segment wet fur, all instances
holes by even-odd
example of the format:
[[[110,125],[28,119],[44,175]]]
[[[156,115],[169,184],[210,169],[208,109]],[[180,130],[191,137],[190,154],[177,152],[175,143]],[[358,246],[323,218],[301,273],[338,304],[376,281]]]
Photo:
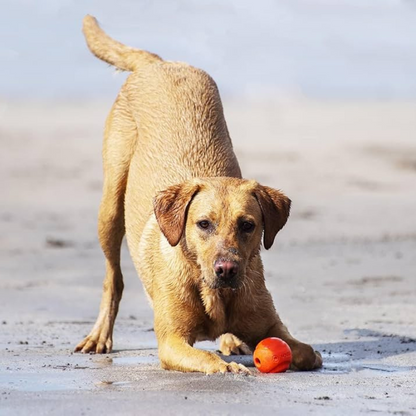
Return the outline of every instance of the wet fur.
[[[106,260],[106,274],[99,316],[90,334],[76,348],[77,352],[111,352],[113,328],[123,290],[123,279],[120,266],[120,250],[122,239],[126,233],[130,253],[155,313],[155,330],[158,341],[159,357],[163,368],[183,371],[220,372],[249,372],[243,365],[226,362],[215,354],[193,348],[195,341],[207,339],[213,340],[222,335],[221,348],[224,353],[249,353],[262,338],[276,336],[288,341],[293,353],[293,363],[296,368],[308,370],[321,367],[321,357],[309,346],[292,337],[277,315],[270,295],[265,286],[260,252],[261,238],[266,249],[270,248],[278,231],[284,226],[289,215],[290,200],[279,191],[241,178],[241,172],[229,136],[217,87],[209,75],[184,63],[166,62],[156,55],[128,47],[110,38],[101,30],[93,17],[86,16],[83,28],[88,46],[95,56],[119,68],[132,72],[123,86],[106,121],[103,149],[104,177],[103,194],[99,216],[99,238]],[[221,286],[212,266],[220,258],[240,265],[234,288]],[[256,225],[252,233],[243,233],[238,226],[246,216]],[[197,225],[202,213],[210,218],[212,229],[205,233]]]

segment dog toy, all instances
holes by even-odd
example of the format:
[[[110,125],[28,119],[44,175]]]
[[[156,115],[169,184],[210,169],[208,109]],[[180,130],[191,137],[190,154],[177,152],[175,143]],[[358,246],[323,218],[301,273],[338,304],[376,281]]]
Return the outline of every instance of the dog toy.
[[[285,372],[290,366],[292,359],[292,353],[290,348],[287,343],[279,338],[274,337],[270,337],[259,342],[253,354],[254,363],[260,372],[267,373],[276,373]]]

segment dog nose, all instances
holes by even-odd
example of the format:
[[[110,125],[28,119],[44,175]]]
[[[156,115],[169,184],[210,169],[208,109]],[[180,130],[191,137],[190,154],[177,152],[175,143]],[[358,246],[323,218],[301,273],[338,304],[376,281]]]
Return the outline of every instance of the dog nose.
[[[220,260],[216,262],[214,266],[214,270],[218,278],[225,280],[231,279],[232,278],[237,274],[238,270],[238,265],[236,262],[223,260]]]

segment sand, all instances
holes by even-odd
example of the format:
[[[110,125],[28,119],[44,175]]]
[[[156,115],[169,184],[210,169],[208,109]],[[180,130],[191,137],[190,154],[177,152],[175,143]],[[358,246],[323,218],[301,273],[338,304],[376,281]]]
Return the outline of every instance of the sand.
[[[104,265],[96,234],[97,213],[102,184],[101,149],[103,122],[112,102],[0,102],[0,230],[0,414],[162,414],[294,414],[416,414],[416,102],[320,102],[296,99],[280,101],[225,101],[225,113],[244,176],[283,190],[293,201],[292,216],[271,250],[264,253],[267,282],[281,316],[296,337],[312,344],[324,354],[324,368],[318,372],[263,375],[253,370],[253,376],[184,374],[159,370],[151,312],[125,246],[123,250],[123,266],[126,288],[114,334],[114,353],[101,356],[72,354],[73,347],[90,330],[98,311]],[[203,343],[199,347],[215,350],[215,343]],[[251,357],[235,358],[252,366]]]

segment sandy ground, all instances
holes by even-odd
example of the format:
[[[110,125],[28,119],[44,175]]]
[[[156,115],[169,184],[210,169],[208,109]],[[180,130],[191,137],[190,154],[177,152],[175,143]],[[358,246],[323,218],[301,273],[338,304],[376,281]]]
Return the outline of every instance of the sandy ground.
[[[97,103],[0,103],[0,382],[0,415],[53,414],[238,414],[312,414],[345,415],[368,413],[408,415],[416,414],[416,102],[373,103],[288,101],[284,102],[225,102],[226,117],[245,176],[284,190],[294,202],[291,218],[272,249],[264,255],[267,281],[281,316],[295,336],[312,344],[324,354],[324,368],[318,372],[263,375],[253,370],[253,376],[184,374],[159,370],[151,312],[125,247],[124,270],[126,288],[115,330],[115,353],[100,356],[72,354],[73,347],[90,330],[98,310],[104,266],[96,235],[96,217],[101,191],[101,140],[103,121],[110,107],[111,101]],[[200,347],[215,350],[215,344],[203,343]],[[251,357],[236,357],[251,366]]]

